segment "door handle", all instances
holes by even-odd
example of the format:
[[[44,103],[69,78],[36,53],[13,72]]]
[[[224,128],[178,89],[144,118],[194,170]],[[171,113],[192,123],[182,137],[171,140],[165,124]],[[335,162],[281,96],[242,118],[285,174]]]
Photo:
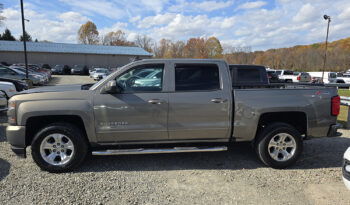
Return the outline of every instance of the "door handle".
[[[165,101],[160,99],[152,99],[147,101],[149,102],[147,103],[154,104],[158,104],[159,105],[165,103]]]
[[[210,100],[212,101],[210,102],[217,103],[223,103],[227,101],[227,99],[215,98],[214,98]]]

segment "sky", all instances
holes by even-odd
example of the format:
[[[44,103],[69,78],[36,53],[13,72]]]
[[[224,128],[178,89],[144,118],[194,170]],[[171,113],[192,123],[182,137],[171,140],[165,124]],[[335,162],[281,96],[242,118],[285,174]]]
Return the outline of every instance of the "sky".
[[[24,0],[25,18],[29,20],[26,24],[26,29],[34,39],[45,40],[62,43],[77,43],[77,31],[82,24],[89,20],[95,23],[101,35],[121,29],[126,33],[128,40],[133,41],[137,34],[144,34],[158,41],[163,38],[174,40],[187,40],[193,37],[207,37],[215,36],[220,40],[224,47],[249,47],[253,50],[266,50],[272,48],[290,47],[296,45],[303,45],[325,41],[327,22],[323,18],[324,13],[331,16],[330,41],[350,37],[350,0],[220,0],[207,0],[202,1],[194,0],[76,0]],[[2,15],[7,18],[0,29],[0,33],[6,28],[10,29],[17,39],[21,32],[20,9],[19,0],[0,0],[4,7]]]

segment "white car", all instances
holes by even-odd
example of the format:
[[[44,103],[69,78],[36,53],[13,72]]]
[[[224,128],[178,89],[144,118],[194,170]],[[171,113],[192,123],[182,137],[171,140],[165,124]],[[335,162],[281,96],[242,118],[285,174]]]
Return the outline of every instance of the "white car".
[[[0,85],[0,91],[1,91],[6,94],[6,97],[9,98],[16,94],[17,92],[16,88],[14,84],[10,82],[2,82],[1,80]]]
[[[344,161],[342,170],[343,176],[343,180],[347,188],[350,190],[350,147],[349,147],[344,154]]]
[[[334,72],[324,72],[323,78],[323,82],[326,83],[337,83],[337,74]],[[313,82],[321,82],[322,76],[322,72],[307,72],[309,73],[311,77]]]
[[[350,82],[350,74],[347,73],[343,74],[341,77],[337,77],[337,83],[345,83],[349,84]]]
[[[102,68],[96,68],[94,72],[92,74],[92,78],[95,80],[100,80],[108,76],[109,74],[109,73],[108,69]]]

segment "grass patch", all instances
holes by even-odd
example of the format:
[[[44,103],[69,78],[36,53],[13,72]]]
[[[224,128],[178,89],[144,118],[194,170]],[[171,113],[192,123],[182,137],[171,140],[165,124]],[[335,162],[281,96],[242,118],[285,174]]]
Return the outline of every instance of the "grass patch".
[[[338,123],[340,123],[344,125],[346,124],[348,115],[348,107],[346,106],[341,105],[340,109],[340,113],[337,118]]]
[[[340,108],[340,113],[337,119],[338,123],[342,124],[344,128],[345,126],[347,121],[348,115],[348,107],[346,106],[341,105]],[[338,89],[338,95],[341,96],[350,97],[350,90],[348,89]]]
[[[341,96],[350,97],[350,90],[348,89],[338,89],[338,95]]]

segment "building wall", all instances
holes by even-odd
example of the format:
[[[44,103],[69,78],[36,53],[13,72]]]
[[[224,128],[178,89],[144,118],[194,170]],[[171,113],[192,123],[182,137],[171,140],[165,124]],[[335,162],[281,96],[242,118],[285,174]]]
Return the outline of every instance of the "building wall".
[[[112,55],[108,54],[104,55],[98,54],[84,54],[62,53],[43,53],[35,52],[37,53],[28,52],[28,63],[34,64],[38,64],[45,63],[49,64],[52,66],[58,64],[62,64],[71,66],[77,64],[86,65],[89,67],[93,66],[110,67],[117,67],[122,66],[130,62],[130,61],[137,56],[116,55]],[[0,51],[0,62],[6,62],[10,64],[17,63],[24,63],[24,56],[23,52],[8,52]],[[139,59],[145,59],[151,57],[145,56],[138,56]]]

